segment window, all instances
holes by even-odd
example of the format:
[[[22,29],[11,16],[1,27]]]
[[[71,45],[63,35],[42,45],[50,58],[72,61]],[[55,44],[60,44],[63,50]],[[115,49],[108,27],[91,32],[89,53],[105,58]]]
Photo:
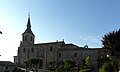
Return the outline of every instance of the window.
[[[24,35],[23,37],[23,42],[24,40]]]
[[[23,52],[25,52],[25,48],[23,48]]]
[[[5,69],[8,69],[8,66],[6,66]]]
[[[59,57],[61,57],[61,53],[59,53]]]
[[[74,53],[74,57],[77,57],[77,53]]]
[[[31,42],[32,40],[32,35],[31,37]]]
[[[34,52],[34,50],[32,46],[31,52]]]
[[[50,50],[51,53],[53,51],[53,47],[51,45]]]
[[[27,40],[27,36],[25,36],[25,42]]]

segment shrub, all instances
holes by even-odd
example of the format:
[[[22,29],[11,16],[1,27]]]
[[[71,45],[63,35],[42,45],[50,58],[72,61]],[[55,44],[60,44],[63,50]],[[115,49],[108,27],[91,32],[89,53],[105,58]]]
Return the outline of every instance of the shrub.
[[[108,62],[107,62],[103,63],[103,64],[99,70],[99,72],[115,72],[115,68],[113,64],[114,63]]]

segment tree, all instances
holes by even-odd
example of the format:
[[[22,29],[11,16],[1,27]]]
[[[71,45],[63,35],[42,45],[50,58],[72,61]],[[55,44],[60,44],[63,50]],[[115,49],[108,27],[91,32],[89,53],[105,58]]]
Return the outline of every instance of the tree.
[[[28,67],[30,63],[27,61],[23,62],[26,64],[26,69]]]
[[[55,64],[55,61],[49,61],[50,68],[53,68]]]
[[[98,56],[97,63],[97,67],[100,68],[101,68],[101,67],[105,62],[109,61],[110,62],[111,61],[112,63],[112,61],[111,57],[104,57]]]
[[[39,63],[39,59],[33,58],[35,59],[30,59],[24,62],[26,65],[26,67],[31,66],[33,67]],[[35,68],[36,68],[36,67],[35,66]]]
[[[89,55],[84,59],[83,60],[83,65],[80,69],[80,72],[91,72],[93,68],[90,64],[90,56]]]
[[[115,61],[117,65],[116,64],[117,71],[118,69],[118,64],[120,63],[118,63],[120,59],[120,29],[112,32],[110,32],[102,37],[102,41],[101,39],[103,46],[103,48],[107,50],[109,54],[113,59],[114,63]]]
[[[107,61],[109,62],[104,62],[100,69],[99,68],[99,72],[116,72],[115,69],[114,65],[112,64],[114,63]]]
[[[39,63],[39,59],[30,59],[31,63],[34,65],[38,64]]]
[[[111,56],[120,56],[120,47],[119,49],[120,45],[120,28],[119,30],[111,32],[110,32],[102,37],[102,40],[103,48],[107,49],[110,53]]]
[[[85,65],[90,66],[90,56],[87,56],[85,60]]]
[[[64,67],[66,71],[66,72],[70,72],[70,69],[75,67],[75,63],[71,60],[66,59],[64,62]]]
[[[57,64],[55,66],[55,72],[62,72],[62,68],[61,70]]]

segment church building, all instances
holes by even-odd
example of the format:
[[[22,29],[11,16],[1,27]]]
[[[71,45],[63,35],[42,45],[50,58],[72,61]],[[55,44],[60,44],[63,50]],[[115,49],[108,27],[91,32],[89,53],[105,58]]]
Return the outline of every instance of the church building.
[[[80,47],[74,44],[70,43],[71,44],[66,44],[63,39],[63,41],[59,41],[44,43],[36,43],[36,44],[34,43],[35,39],[35,35],[32,31],[31,28],[30,15],[29,15],[27,23],[27,27],[25,31],[23,32],[22,36],[22,40],[19,47],[18,46],[17,56],[14,56],[14,63],[22,67],[25,67],[26,66],[24,62],[30,59],[34,59],[35,58],[40,59],[39,65],[38,66],[39,68],[43,68],[48,67],[50,62],[53,62],[61,64],[65,59],[69,59],[74,61],[77,64],[82,65],[82,61],[85,57],[89,55],[90,57],[90,61],[93,66],[97,67],[97,58],[100,57],[104,57],[106,55],[102,48],[88,48],[88,46],[82,47]]]

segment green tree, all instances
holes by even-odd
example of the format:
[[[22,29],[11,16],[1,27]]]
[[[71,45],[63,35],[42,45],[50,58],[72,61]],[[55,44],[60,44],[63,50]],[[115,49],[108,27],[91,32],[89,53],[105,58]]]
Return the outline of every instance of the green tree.
[[[55,66],[55,72],[62,72],[62,68],[61,70],[58,65],[57,63]]]
[[[120,28],[119,30],[115,30],[117,31],[110,32],[102,37],[102,41],[101,39],[103,46],[103,48],[107,50],[108,53],[109,51],[110,57],[111,55],[113,59],[111,60],[115,61],[113,62],[117,64],[116,67],[117,71],[118,69],[118,64],[120,63],[118,63],[120,59]]]
[[[49,61],[50,68],[53,68],[55,64],[55,61]]]
[[[74,69],[75,63],[71,60],[66,59],[65,61],[64,59],[64,67],[66,71],[66,72],[70,72],[70,71],[73,67]]]
[[[26,64],[26,69],[29,65],[29,62],[27,61],[23,62]]]
[[[106,63],[105,61],[99,70],[99,72],[116,72],[115,69],[115,68],[112,62],[111,61],[107,61]]]
[[[39,59],[30,59],[30,62],[34,65],[38,64],[39,63]]]
[[[87,56],[85,60],[85,65],[89,66],[90,64],[90,56]]]
[[[35,67],[35,64],[36,66],[39,62],[39,59],[33,58],[35,59],[30,59],[24,62],[26,64],[27,68],[28,66]]]
[[[93,68],[90,64],[90,56],[87,56],[84,60],[83,58],[83,63],[84,63],[82,67],[81,65],[80,72],[91,72]]]
[[[97,67],[100,68],[101,68],[101,66],[105,63],[103,62],[111,61],[113,60],[109,57],[102,57],[101,59],[100,55],[97,60]]]

